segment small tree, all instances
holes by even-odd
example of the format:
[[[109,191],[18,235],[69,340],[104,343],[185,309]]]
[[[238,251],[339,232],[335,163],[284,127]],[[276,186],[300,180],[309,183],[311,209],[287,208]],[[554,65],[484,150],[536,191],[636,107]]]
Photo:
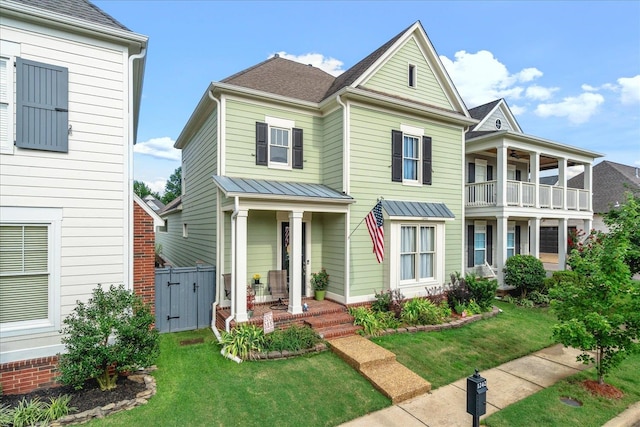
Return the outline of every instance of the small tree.
[[[625,255],[625,261],[629,267],[631,274],[640,273],[640,195],[637,193],[627,192],[625,202],[617,208],[613,208],[605,214],[604,221],[610,230],[610,234],[625,236],[629,241],[629,247]]]
[[[504,281],[506,285],[514,287],[518,289],[522,298],[526,298],[527,292],[538,291],[543,290],[546,274],[543,263],[538,259],[531,255],[526,255],[516,254],[508,259],[503,270],[505,274]]]
[[[640,337],[640,287],[630,279],[628,266],[623,261],[628,242],[618,236],[607,236],[592,232],[584,243],[582,253],[575,249],[569,258],[569,263],[572,269],[581,280],[563,280],[551,289],[552,305],[561,323],[554,325],[553,334],[555,339],[567,346],[577,348],[584,352],[577,357],[586,364],[595,362],[599,384],[603,384],[605,375],[631,353],[640,349],[637,341]],[[595,351],[595,357],[590,353]]]
[[[147,196],[150,195],[154,197],[160,201],[160,197],[158,193],[151,190],[151,189],[146,183],[142,181],[134,180],[133,185],[133,189],[135,194],[139,196],[142,199]]]
[[[95,378],[103,391],[115,388],[119,373],[152,365],[155,361],[159,352],[157,330],[151,328],[154,319],[148,307],[142,303],[141,299],[121,285],[117,287],[111,285],[106,293],[100,286],[94,290],[92,296],[87,303],[78,302],[72,313],[64,321],[64,326],[61,332],[66,335],[61,341],[66,345],[67,353],[59,355],[58,367],[61,373],[60,380],[80,390],[86,380]]]

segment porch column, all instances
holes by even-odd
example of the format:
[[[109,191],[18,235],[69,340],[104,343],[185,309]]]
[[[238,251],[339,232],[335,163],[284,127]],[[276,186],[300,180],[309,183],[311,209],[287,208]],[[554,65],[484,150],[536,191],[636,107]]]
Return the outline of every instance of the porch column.
[[[538,258],[540,254],[540,229],[541,217],[535,217],[530,220],[530,254]]]
[[[236,286],[235,296],[236,300],[231,302],[235,305],[235,320],[238,322],[245,322],[248,320],[247,309],[247,302],[246,300],[247,292],[247,226],[248,210],[244,209],[239,211],[235,221],[236,244],[235,245],[235,278],[232,286]]]
[[[497,147],[497,206],[507,206],[507,147]]]
[[[558,158],[558,184],[562,189],[562,198],[561,209],[566,210],[567,208],[567,158]],[[553,206],[553,196],[552,198],[552,208]]]
[[[292,314],[298,314],[302,313],[302,303],[301,299],[302,283],[302,267],[301,263],[302,259],[302,223],[303,213],[294,211],[289,214],[290,229],[291,233],[290,237],[292,244],[291,256],[289,265],[290,269],[289,298],[288,312]]]
[[[540,164],[540,153],[536,152],[530,154],[530,180],[535,184],[534,191],[534,208],[540,208],[540,184],[539,180]]]
[[[507,257],[507,235],[508,217],[504,216],[497,216],[497,236],[496,255],[496,260],[495,264],[498,270],[497,275],[498,282],[501,287],[504,283],[504,275],[503,270]]]
[[[566,268],[566,264],[568,241],[568,221],[565,217],[558,220],[558,265],[560,270],[564,270]]]
[[[588,194],[587,211],[593,211],[592,204],[592,198],[593,194],[592,185],[592,163],[584,164],[583,183],[583,189],[587,190]],[[585,229],[585,231],[589,231],[590,229]]]

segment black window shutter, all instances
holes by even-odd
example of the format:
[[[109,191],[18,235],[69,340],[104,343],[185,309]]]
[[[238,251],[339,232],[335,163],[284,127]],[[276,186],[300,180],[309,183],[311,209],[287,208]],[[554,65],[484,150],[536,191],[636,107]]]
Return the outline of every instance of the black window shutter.
[[[402,131],[392,130],[392,182],[402,182],[403,174],[402,168],[403,162],[402,154],[403,138]]]
[[[468,259],[467,266],[469,267],[473,267],[474,265],[474,226],[472,225],[468,225],[467,238],[467,255]]]
[[[423,136],[422,139],[422,161],[423,169],[422,184],[432,185],[432,137]]]
[[[487,175],[486,180],[488,181],[492,181],[493,179],[493,166],[491,165],[487,165],[486,173]]]
[[[67,68],[16,58],[16,146],[21,148],[61,152],[68,152],[68,72]]]
[[[475,181],[475,164],[474,162],[470,162],[468,165],[468,183],[474,183]]]
[[[303,169],[303,130],[298,128],[292,128],[292,149],[293,156],[292,167],[295,169]]]
[[[521,170],[515,170],[515,177],[516,181],[520,181],[522,180],[521,177]]]
[[[256,122],[256,165],[260,165],[267,166],[268,162],[268,151],[267,140],[268,126],[266,123]]]
[[[515,254],[520,254],[521,236],[521,226],[517,226],[519,225],[515,226]]]
[[[489,265],[493,265],[492,254],[492,226],[487,224],[486,229],[486,259]]]

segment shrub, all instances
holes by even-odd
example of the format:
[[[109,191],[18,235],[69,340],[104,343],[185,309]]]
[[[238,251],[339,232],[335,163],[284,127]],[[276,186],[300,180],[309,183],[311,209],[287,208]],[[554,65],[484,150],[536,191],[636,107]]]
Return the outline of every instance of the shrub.
[[[306,326],[302,327],[295,324],[284,330],[276,330],[273,332],[265,335],[264,351],[300,351],[298,350],[313,348],[320,340],[319,336],[310,327]]]
[[[562,270],[560,271],[554,271],[551,277],[546,278],[544,281],[544,287],[543,293],[547,293],[552,288],[556,286],[563,285],[579,285],[583,279],[574,271],[570,270]]]
[[[469,291],[471,299],[475,301],[482,311],[490,311],[495,297],[498,286],[498,280],[482,278],[472,274],[468,274],[465,278]]]
[[[450,307],[458,312],[456,308],[457,305],[466,306],[471,299],[471,294],[465,278],[458,272],[450,274],[451,283],[448,285],[447,298]]]
[[[103,391],[115,388],[119,372],[129,371],[152,365],[158,356],[159,350],[157,330],[150,328],[154,320],[149,308],[143,304],[142,300],[122,285],[116,287],[111,285],[108,291],[104,291],[100,286],[94,290],[92,296],[87,303],[78,302],[73,311],[64,321],[62,342],[66,345],[67,353],[59,355],[58,369],[61,373],[60,381],[80,389],[86,380],[95,378]],[[112,376],[109,371],[115,372]]]
[[[528,294],[528,299],[534,304],[540,306],[545,306],[549,305],[550,301],[550,299],[548,295],[537,291],[532,292]]]
[[[409,325],[423,325],[438,324],[443,322],[444,317],[440,308],[427,299],[415,298],[406,302],[402,310],[401,319]]]
[[[519,291],[521,296],[526,297],[527,292],[536,291],[540,291],[543,287],[546,274],[542,262],[538,259],[531,255],[525,255],[517,254],[508,259],[503,270],[505,274],[504,279],[506,285],[514,287]]]
[[[375,312],[393,312],[398,319],[400,317],[405,298],[399,289],[395,289],[393,290],[383,290],[379,293],[375,292],[376,301],[372,302],[371,309]]]
[[[254,357],[255,353],[260,353],[264,351],[265,343],[265,337],[263,329],[254,325],[244,323],[235,327],[229,332],[223,331],[221,335],[221,343],[225,355],[231,355],[245,360]]]
[[[393,312],[375,312],[366,306],[350,307],[349,312],[354,318],[354,325],[362,326],[365,335],[376,336],[380,335],[385,329],[390,328],[398,327],[399,323]]]

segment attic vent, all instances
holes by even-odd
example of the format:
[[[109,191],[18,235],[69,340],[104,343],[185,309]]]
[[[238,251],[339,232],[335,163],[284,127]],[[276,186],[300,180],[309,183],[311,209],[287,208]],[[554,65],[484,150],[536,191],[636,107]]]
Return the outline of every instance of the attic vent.
[[[500,119],[496,119],[495,124],[496,129],[501,129],[502,125],[501,126],[501,121]]]
[[[277,54],[276,52],[274,55],[275,58],[278,58],[279,56],[278,52]]]

